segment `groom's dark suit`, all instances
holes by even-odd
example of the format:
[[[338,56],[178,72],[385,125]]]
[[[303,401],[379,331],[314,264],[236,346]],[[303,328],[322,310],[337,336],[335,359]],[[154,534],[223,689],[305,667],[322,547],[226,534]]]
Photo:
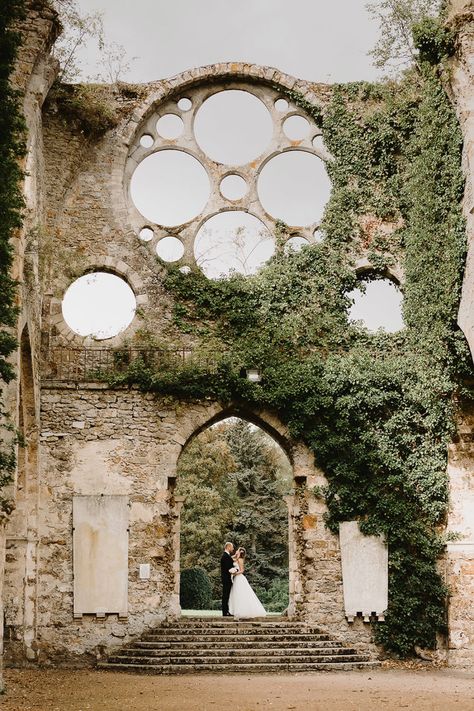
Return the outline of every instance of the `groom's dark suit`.
[[[229,598],[232,586],[232,577],[230,572],[230,569],[234,567],[234,562],[230,554],[225,550],[221,558],[221,569],[222,591],[222,614],[225,616],[229,615],[229,608],[228,606]]]

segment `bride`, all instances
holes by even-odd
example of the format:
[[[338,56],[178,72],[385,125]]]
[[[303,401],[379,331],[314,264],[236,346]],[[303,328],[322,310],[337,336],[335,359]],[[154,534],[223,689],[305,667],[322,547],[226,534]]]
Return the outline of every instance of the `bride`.
[[[246,553],[245,548],[240,547],[237,551],[234,557],[235,562],[232,587],[229,599],[229,610],[230,614],[237,618],[250,618],[266,616],[266,611],[251,587],[247,579],[244,574],[244,564]]]

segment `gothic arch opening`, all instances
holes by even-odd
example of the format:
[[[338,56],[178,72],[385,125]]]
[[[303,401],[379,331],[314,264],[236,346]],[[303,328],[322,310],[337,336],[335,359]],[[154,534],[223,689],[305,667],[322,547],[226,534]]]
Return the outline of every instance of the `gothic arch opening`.
[[[289,540],[288,509],[285,498],[292,490],[293,472],[289,457],[275,436],[247,418],[226,415],[215,419],[197,430],[188,440],[179,459],[175,495],[180,507],[180,604],[183,615],[221,615],[221,585],[219,563],[225,541],[232,541],[236,548],[243,545],[247,551],[245,575],[268,613],[281,614],[289,608],[289,559],[291,555]]]
[[[35,384],[31,346],[28,327],[24,326],[20,342],[19,392],[18,426],[19,444],[17,449],[16,506],[8,523],[6,541],[7,553],[5,571],[5,637],[8,641],[8,650],[14,653],[15,648],[21,649],[26,658],[33,662],[36,658],[35,644],[37,633],[37,616],[36,587],[38,555],[38,434]]]

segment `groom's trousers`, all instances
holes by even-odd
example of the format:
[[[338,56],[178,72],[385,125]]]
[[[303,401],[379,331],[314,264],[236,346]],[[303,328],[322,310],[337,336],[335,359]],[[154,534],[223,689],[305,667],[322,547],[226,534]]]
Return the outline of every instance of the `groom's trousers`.
[[[229,602],[229,598],[232,586],[232,580],[230,575],[229,575],[222,579],[222,615],[229,615],[229,608],[228,604]]]

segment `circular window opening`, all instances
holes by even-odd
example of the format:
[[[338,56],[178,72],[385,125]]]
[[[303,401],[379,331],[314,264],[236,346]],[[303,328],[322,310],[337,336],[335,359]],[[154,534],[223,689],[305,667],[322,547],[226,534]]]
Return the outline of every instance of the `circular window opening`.
[[[156,247],[157,254],[163,261],[170,262],[178,261],[184,255],[184,245],[178,238],[171,236],[167,236],[159,241]]]
[[[202,105],[197,112],[195,120],[194,129],[196,140],[201,149],[214,161],[229,165],[243,165],[261,155],[270,142],[273,131],[273,123],[269,112],[261,100],[251,93],[240,90],[226,90],[210,96]]]
[[[174,149],[165,149],[146,157],[138,166],[133,173],[130,187],[132,200],[141,214],[148,220],[167,227],[180,225],[193,219],[204,209],[210,194],[209,178],[202,164],[190,154]]]
[[[284,249],[286,253],[294,252],[298,252],[304,247],[309,245],[308,240],[300,236],[294,236],[286,241]]]
[[[322,152],[325,151],[325,147],[322,135],[316,135],[312,140],[312,144],[315,149]]]
[[[185,265],[181,267],[180,266],[179,271],[184,274],[188,274],[191,273],[191,268],[187,265]]]
[[[315,229],[313,233],[313,237],[316,243],[319,243],[323,241],[325,237],[323,231],[318,228],[316,229]]]
[[[182,119],[178,116],[174,114],[164,114],[157,122],[156,127],[158,132],[161,137],[169,140],[173,140],[177,138],[182,134],[184,126]]]
[[[310,125],[306,118],[298,115],[293,115],[286,119],[283,124],[283,131],[287,138],[294,141],[302,140],[308,136],[310,129]]]
[[[382,329],[388,332],[396,332],[404,327],[402,312],[402,295],[398,287],[388,279],[380,279],[371,281],[363,282],[363,289],[355,289],[347,295],[353,300],[353,304],[349,311],[349,320],[362,322],[365,327],[371,331]]]
[[[288,110],[289,106],[288,101],[284,99],[281,98],[276,100],[274,105],[277,111],[282,113]]]
[[[189,98],[183,97],[178,101],[177,105],[180,110],[185,111],[189,111],[192,107],[192,102]]]
[[[253,274],[273,255],[275,248],[273,237],[267,228],[257,217],[242,211],[225,211],[213,216],[203,223],[196,236],[194,250],[196,261],[208,278],[216,279],[228,276],[232,273],[239,273],[245,275]]]
[[[150,148],[154,143],[154,139],[152,135],[150,134],[144,134],[140,139],[140,145],[145,148]]]
[[[121,277],[105,272],[94,272],[80,277],[71,284],[65,293],[62,303],[62,313],[67,324],[76,334],[102,340],[116,336],[127,328],[134,318],[136,307],[135,295],[129,285]]]
[[[140,239],[145,242],[149,242],[152,238],[153,240],[154,233],[152,229],[148,227],[145,227],[140,230],[139,235]]]
[[[311,153],[297,150],[290,150],[271,158],[264,166],[259,176],[257,184],[258,193],[262,206],[273,218],[283,220],[286,224],[294,226],[307,226],[319,221],[323,214],[325,206],[330,196],[331,184],[323,161]]]
[[[233,201],[242,199],[247,191],[247,183],[241,176],[233,174],[235,175],[229,175],[223,178],[220,184],[220,190],[222,195],[227,199]]]

